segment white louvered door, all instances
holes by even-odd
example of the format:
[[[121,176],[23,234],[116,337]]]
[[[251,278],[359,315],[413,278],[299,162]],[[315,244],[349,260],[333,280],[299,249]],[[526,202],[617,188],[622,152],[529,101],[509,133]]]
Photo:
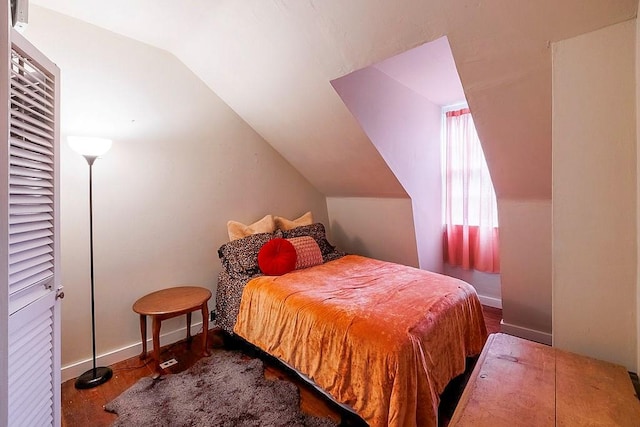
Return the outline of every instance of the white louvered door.
[[[7,399],[2,402],[6,407],[0,407],[0,425],[17,426],[58,426],[60,422],[60,401],[59,312],[61,287],[59,277],[59,132],[59,69],[19,34],[10,29],[10,46],[4,47],[9,69],[3,72],[9,86],[2,91],[8,94],[8,108],[2,131],[8,131],[7,150],[1,156],[7,172],[2,181],[3,187],[2,207],[3,233],[2,272],[7,278],[6,294],[2,296],[0,312],[6,316],[1,321],[8,326],[6,336],[1,336],[6,363],[1,363],[0,392],[6,392]]]

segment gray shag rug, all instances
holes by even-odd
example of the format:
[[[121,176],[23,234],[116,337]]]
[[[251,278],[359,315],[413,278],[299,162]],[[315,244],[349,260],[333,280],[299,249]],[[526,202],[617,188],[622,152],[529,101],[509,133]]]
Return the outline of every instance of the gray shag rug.
[[[105,406],[105,410],[119,415],[113,426],[164,426],[171,427],[194,426],[304,426],[314,427],[336,426],[331,420],[312,417],[301,412],[299,408],[299,391],[295,385],[286,381],[264,379],[264,363],[258,359],[243,358],[241,353],[217,349],[212,356],[202,359],[189,369],[179,374],[167,375],[156,380],[149,377],[144,378]]]

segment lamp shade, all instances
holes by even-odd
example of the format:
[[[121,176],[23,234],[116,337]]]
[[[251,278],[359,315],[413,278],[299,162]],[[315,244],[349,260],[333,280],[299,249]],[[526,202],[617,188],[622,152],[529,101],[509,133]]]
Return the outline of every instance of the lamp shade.
[[[94,157],[98,157],[106,153],[110,149],[112,142],[110,139],[91,137],[69,136],[67,139],[69,146],[75,151],[84,156]]]

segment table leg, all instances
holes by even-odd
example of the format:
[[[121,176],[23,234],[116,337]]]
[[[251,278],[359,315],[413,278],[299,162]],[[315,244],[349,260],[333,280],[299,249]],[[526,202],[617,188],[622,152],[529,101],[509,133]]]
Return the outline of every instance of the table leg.
[[[192,339],[191,334],[191,328],[192,312],[189,312],[186,314],[187,318],[187,345],[189,349],[191,344]]]
[[[140,325],[142,341],[142,351],[139,357],[141,360],[146,358],[147,356],[147,330],[146,315],[144,315],[140,314]]]
[[[155,372],[153,376],[154,379],[158,378],[162,372],[160,366],[160,359],[159,361],[160,353],[160,337],[161,319],[158,318],[158,316],[153,316],[153,338],[154,356]]]
[[[207,301],[205,301],[202,306],[203,329],[202,336],[202,354],[206,357],[212,355],[208,350],[207,344],[208,326],[209,320],[208,316],[209,314]]]

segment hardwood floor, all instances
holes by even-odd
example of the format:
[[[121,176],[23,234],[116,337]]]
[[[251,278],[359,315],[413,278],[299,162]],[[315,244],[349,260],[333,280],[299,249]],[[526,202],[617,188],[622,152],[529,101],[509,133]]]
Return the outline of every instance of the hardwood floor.
[[[485,306],[483,306],[484,317],[488,333],[490,334],[495,333],[500,333],[500,323],[502,319],[502,311],[501,309]]]
[[[131,386],[139,379],[153,374],[151,358],[143,360],[135,357],[112,365],[113,378],[106,383],[93,389],[77,390],[74,385],[75,379],[62,383],[62,427],[99,426],[108,426],[115,421],[116,415],[104,411],[104,405]],[[343,425],[357,425],[359,420],[345,419],[343,413],[311,387],[275,364],[267,364],[264,375],[269,378],[278,378],[291,381],[297,385],[301,394],[301,409],[306,413],[322,417],[329,417],[337,422],[342,420]],[[201,358],[198,350],[201,344],[201,334],[195,336],[190,347],[183,341],[161,348],[161,360],[176,359],[179,363],[166,369],[165,373],[176,373],[186,370]],[[456,382],[444,392],[442,405],[444,411],[442,418],[446,421],[455,404],[464,385],[464,380]],[[501,310],[485,306],[483,308],[486,325],[489,333],[495,333],[500,331]],[[222,344],[219,337],[212,335],[209,345],[219,348]]]

